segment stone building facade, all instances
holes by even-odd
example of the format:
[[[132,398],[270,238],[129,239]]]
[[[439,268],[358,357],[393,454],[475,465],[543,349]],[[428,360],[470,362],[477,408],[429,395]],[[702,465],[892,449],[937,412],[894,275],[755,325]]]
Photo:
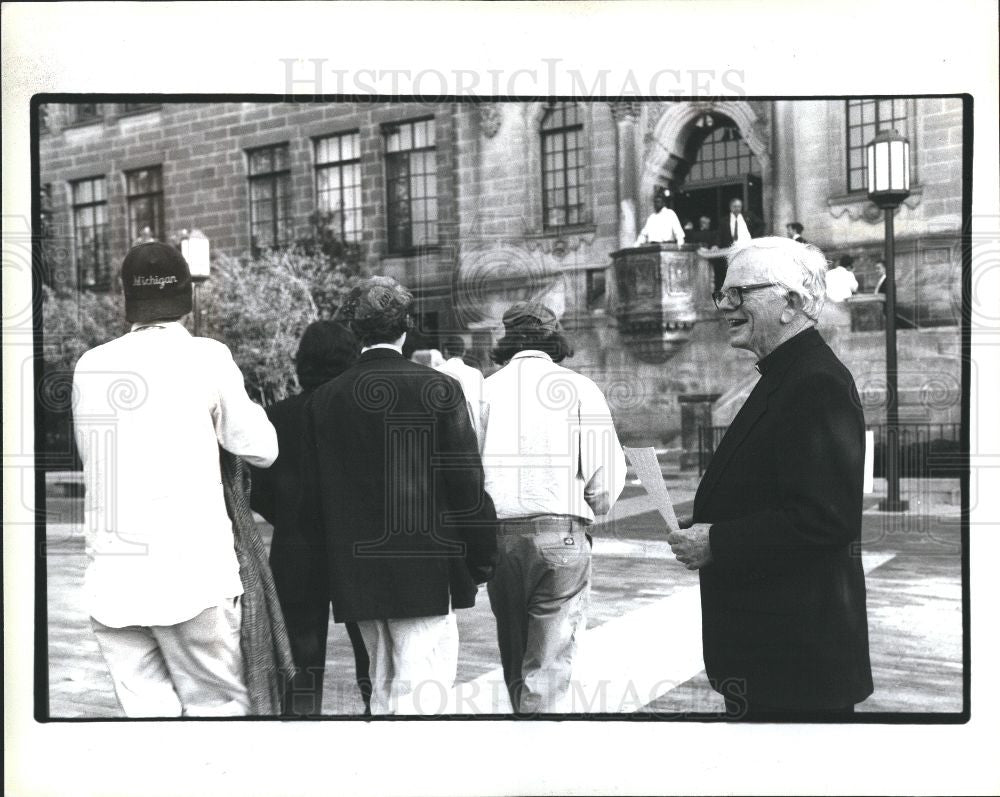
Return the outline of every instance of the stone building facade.
[[[901,417],[905,420],[959,421],[963,112],[960,98],[858,100],[783,100],[633,102],[360,103],[261,102],[42,104],[38,140],[43,209],[48,233],[67,241],[71,256],[47,279],[87,290],[115,290],[115,268],[137,236],[168,237],[183,228],[203,230],[215,250],[232,254],[289,244],[306,231],[312,211],[333,210],[344,237],[359,244],[368,270],[395,276],[417,293],[420,331],[430,344],[445,333],[461,333],[485,369],[504,307],[517,298],[538,298],[554,308],[577,345],[577,355],[566,363],[594,378],[606,391],[624,438],[660,445],[678,440],[685,397],[701,397],[715,423],[726,424],[756,378],[749,353],[730,351],[710,299],[712,269],[692,245],[684,248],[692,317],[679,327],[684,340],[664,358],[641,356],[619,331],[622,299],[612,253],[632,246],[658,187],[668,187],[679,216],[695,225],[702,214],[716,224],[731,196],[740,196],[770,234],[784,235],[787,222],[796,221],[831,260],[851,254],[863,292],[871,293],[884,240],[881,213],[865,198],[862,148],[880,127],[899,128],[911,141],[912,193],[896,214],[898,302],[905,328],[899,332]],[[879,423],[884,394],[884,333],[856,329],[831,315],[823,331],[856,375],[871,423]]]

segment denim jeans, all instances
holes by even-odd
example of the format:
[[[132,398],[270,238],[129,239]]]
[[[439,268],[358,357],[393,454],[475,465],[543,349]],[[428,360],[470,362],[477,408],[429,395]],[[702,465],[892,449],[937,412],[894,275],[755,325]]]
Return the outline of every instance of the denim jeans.
[[[505,680],[514,711],[518,713],[559,712],[569,691],[578,636],[585,627],[591,575],[591,547],[585,532],[586,524],[576,518],[561,516],[539,516],[531,518],[501,521],[498,528],[498,563],[494,577],[488,584],[488,593],[497,625],[498,641]]]

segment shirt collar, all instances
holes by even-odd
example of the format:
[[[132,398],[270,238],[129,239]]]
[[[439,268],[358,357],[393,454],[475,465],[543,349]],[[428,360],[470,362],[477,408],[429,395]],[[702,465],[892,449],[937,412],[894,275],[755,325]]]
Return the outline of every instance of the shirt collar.
[[[187,329],[178,321],[164,321],[160,322],[137,322],[132,324],[129,332],[134,332],[155,329],[161,329],[170,331],[176,334],[181,333],[186,335],[190,335]]]
[[[389,343],[378,343],[371,346],[362,347],[361,354],[374,349],[389,349],[402,355],[402,347]]]
[[[811,326],[801,331],[782,343],[773,351],[757,363],[755,367],[762,376],[770,372],[778,372],[786,367],[804,351],[823,340],[815,327]]]
[[[523,350],[513,355],[510,359],[512,361],[516,359],[539,358],[552,362],[552,358],[546,353],[539,350]]]

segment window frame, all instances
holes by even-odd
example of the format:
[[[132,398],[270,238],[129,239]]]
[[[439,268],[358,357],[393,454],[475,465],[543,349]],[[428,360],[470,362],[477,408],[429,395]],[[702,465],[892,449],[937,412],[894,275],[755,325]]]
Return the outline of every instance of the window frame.
[[[111,274],[109,249],[110,233],[110,223],[108,211],[108,182],[105,174],[70,181],[71,216],[73,227],[73,251],[76,282],[79,289],[98,290],[106,290],[111,288]],[[93,281],[85,282],[82,265],[84,245],[81,240],[81,232],[84,228],[98,231],[94,236],[89,248],[93,248]],[[96,219],[98,207],[103,209],[103,220],[99,224],[95,221],[85,227],[81,225],[80,216],[84,211],[92,210],[92,218]],[[78,197],[83,184],[91,184],[91,199],[83,201]],[[102,186],[101,199],[94,199],[95,194],[94,185],[98,183]]]
[[[748,175],[762,176],[762,167],[735,121],[726,120],[713,126],[712,130],[704,136],[694,151],[694,159],[684,177],[684,186],[707,187],[714,185],[724,185],[745,181]],[[735,134],[735,139],[723,141],[709,141],[712,137],[727,131]],[[724,150],[728,150],[731,143],[737,152],[731,156],[728,151],[724,151],[720,158],[716,156],[715,148],[722,145]],[[709,159],[702,157],[703,149],[710,144],[714,149]],[[705,164],[712,164],[712,176],[705,176]],[[731,173],[727,172],[727,165],[735,162],[735,172]],[[749,167],[741,171],[739,166],[745,158]],[[722,173],[717,167],[722,163]]]
[[[66,127],[72,127],[88,125],[103,121],[103,106],[98,103],[68,103],[65,107],[67,108],[66,117]],[[92,108],[92,112],[88,113],[83,113],[81,109]]]
[[[142,228],[134,223],[133,208],[143,201],[150,200],[153,211],[154,224],[150,225],[153,239],[159,241],[163,241],[165,236],[163,171],[162,163],[124,171],[127,219],[127,239],[129,247],[133,245],[139,240]],[[157,187],[153,190],[138,190],[133,193],[132,179],[143,172],[148,172],[157,176]]]
[[[541,195],[542,231],[547,232],[590,224],[588,193],[588,173],[587,142],[584,109],[576,102],[553,102],[545,103],[538,123],[539,141],[539,160],[541,175]],[[563,165],[555,172],[550,172],[547,163],[547,143],[559,136],[565,136],[570,133],[576,133],[576,146],[571,150],[564,146],[560,153],[563,157]],[[564,203],[562,207],[564,215],[563,223],[550,222],[550,210],[554,209],[550,202],[550,192],[560,190],[559,186],[549,189],[547,179],[550,173],[563,174],[562,190]],[[563,125],[546,129],[546,123],[553,112],[562,112],[565,121],[566,112],[571,108],[574,112],[575,122]],[[577,191],[577,201],[571,205],[577,211],[577,217],[570,221],[570,210],[569,193],[572,187]],[[571,167],[566,164],[566,156],[571,151],[577,155],[577,162]],[[567,178],[570,168],[575,170],[577,182],[571,187]]]
[[[155,102],[148,102],[144,103],[118,103],[118,117],[126,116],[137,115],[161,109],[163,103]]]
[[[385,170],[386,249],[390,256],[407,256],[420,249],[439,246],[440,230],[438,175],[437,121],[434,115],[398,121],[388,122],[382,125]],[[409,136],[411,144],[409,148],[390,151],[390,137],[396,130],[401,132],[405,128],[410,128]],[[416,147],[416,125],[431,122],[429,139],[432,143]],[[414,196],[413,183],[423,178],[424,186],[429,176],[433,176],[434,192]],[[414,222],[413,211],[414,202],[426,202],[427,210],[422,221]],[[422,155],[426,167],[428,156],[433,169],[418,172],[412,168],[415,155]],[[394,200],[393,195],[394,185],[406,181],[407,193],[405,200]],[[398,234],[402,220],[399,216],[400,208],[405,209],[406,236]],[[415,240],[414,229],[419,223],[425,230],[425,240]],[[403,162],[405,157],[406,169],[393,176],[395,165]],[[433,229],[433,237],[426,233]]]
[[[363,236],[363,197],[361,163],[361,142],[360,131],[356,129],[313,137],[315,207],[320,212],[339,212],[340,219],[339,234],[341,242],[351,244],[361,244]],[[337,140],[338,159],[320,161],[320,150],[322,143]],[[336,189],[321,189],[321,179],[324,174],[336,170],[338,174],[338,185]],[[323,196],[331,193],[337,191],[340,202],[340,211],[335,211],[323,207]],[[352,158],[343,159],[344,148],[342,138],[353,137]],[[357,181],[345,186],[344,174],[348,167],[354,170]],[[345,206],[345,198],[349,190],[356,204],[349,207]],[[349,213],[355,221],[350,238],[348,234],[348,217]]]
[[[901,120],[906,126],[899,132],[910,140],[912,182],[916,182],[912,160],[915,150],[913,134],[915,119],[909,98],[889,97],[856,97],[847,99],[844,104],[845,146],[844,158],[845,168],[845,189],[848,194],[867,193],[867,176],[866,147],[880,130],[900,129],[895,125]],[[892,102],[892,113],[887,123],[883,121],[879,115],[882,102]],[[874,121],[866,124],[863,119],[864,104],[874,105]],[[855,128],[862,130],[860,144],[851,145],[852,132]],[[852,167],[851,154],[856,151],[860,153],[861,167]],[[852,108],[856,108],[861,116],[861,122],[852,125]],[[852,184],[852,176],[856,172],[862,185],[856,186]],[[902,105],[902,117],[896,116],[896,102]],[[869,136],[864,133],[865,128],[873,128]]]
[[[291,155],[289,141],[255,147],[245,150],[247,171],[250,249],[255,256],[266,250],[281,250],[290,247],[294,242],[292,227],[293,216],[291,210]],[[255,231],[261,224],[256,217],[255,208],[262,201],[269,201],[271,205],[270,220],[271,245],[262,247],[257,243]],[[271,152],[270,165],[268,171],[254,172],[254,156],[265,151]],[[254,200],[254,186],[266,183],[271,186],[270,200]],[[282,168],[276,168],[274,153],[283,150],[284,158]],[[285,209],[284,215],[279,215],[279,209],[282,205]],[[286,235],[281,238],[282,222]],[[278,201],[280,196],[283,202]]]

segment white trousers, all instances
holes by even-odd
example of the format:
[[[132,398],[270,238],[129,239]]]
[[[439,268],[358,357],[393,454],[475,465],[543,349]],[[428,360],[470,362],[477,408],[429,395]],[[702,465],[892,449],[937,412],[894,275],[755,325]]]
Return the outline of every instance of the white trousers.
[[[457,673],[459,640],[455,613],[445,615],[414,618],[359,621],[358,626],[363,637],[370,661],[369,673],[372,684],[371,715],[402,714],[434,714],[443,711],[447,694],[453,688]]]
[[[224,716],[241,716],[249,713],[249,697],[245,683],[240,645],[241,608],[239,597],[205,610],[189,620],[174,625],[109,627],[91,618],[93,629],[112,678],[120,705],[127,717]]]

